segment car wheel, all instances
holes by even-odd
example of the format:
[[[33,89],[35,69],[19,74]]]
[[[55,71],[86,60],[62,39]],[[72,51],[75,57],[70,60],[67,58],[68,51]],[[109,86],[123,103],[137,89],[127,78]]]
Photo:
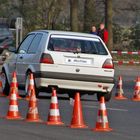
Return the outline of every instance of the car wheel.
[[[108,93],[97,93],[97,100],[100,101],[100,99],[103,95],[104,97],[106,102],[110,101],[112,94],[112,92]]]
[[[2,82],[3,93],[6,95],[9,95],[10,90],[10,86],[8,82],[6,74],[4,70],[3,70],[1,74],[1,78]]]
[[[28,87],[30,79],[30,73],[32,72],[28,72],[26,76],[25,88],[25,92],[27,96],[28,94]],[[39,96],[39,92],[37,88],[36,87],[35,81],[34,80],[34,84],[36,96],[37,98]]]

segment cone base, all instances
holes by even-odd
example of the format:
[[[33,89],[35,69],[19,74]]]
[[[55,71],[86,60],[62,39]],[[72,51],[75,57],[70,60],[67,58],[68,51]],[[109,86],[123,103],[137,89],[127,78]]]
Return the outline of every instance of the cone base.
[[[19,96],[19,97],[16,98],[18,99],[23,99],[23,98]],[[10,96],[7,96],[8,99],[10,99]]]
[[[1,95],[0,93],[0,97],[5,97],[6,95],[2,93]]]
[[[116,96],[115,99],[118,100],[125,100],[129,98],[122,96],[121,96]]]
[[[111,128],[95,128],[93,129],[92,130],[92,131],[103,132],[108,132],[114,130]]]
[[[44,122],[40,119],[27,119],[24,121],[29,122],[36,122],[40,123]]]
[[[132,98],[132,101],[140,101],[140,98]]]
[[[8,116],[4,117],[9,120],[22,120],[24,119],[20,116],[14,117]]]
[[[87,127],[84,123],[83,125],[71,125],[68,127],[73,128],[88,128],[88,125]]]
[[[64,123],[62,122],[55,122],[49,121],[48,120],[47,125],[64,125]]]

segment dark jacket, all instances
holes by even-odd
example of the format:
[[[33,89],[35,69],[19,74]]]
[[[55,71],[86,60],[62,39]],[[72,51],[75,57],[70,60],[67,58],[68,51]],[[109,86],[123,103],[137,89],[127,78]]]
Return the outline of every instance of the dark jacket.
[[[101,36],[100,37],[104,42],[106,45],[108,42],[108,31],[105,29],[101,30],[99,29],[97,34],[99,35],[97,36]]]
[[[97,35],[97,32],[92,32],[91,30],[90,34]]]

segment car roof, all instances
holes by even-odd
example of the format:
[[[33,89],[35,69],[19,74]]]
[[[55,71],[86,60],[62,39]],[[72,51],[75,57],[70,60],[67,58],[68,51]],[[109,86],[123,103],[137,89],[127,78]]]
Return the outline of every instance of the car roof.
[[[47,33],[51,35],[52,34],[66,35],[79,36],[86,37],[90,37],[101,38],[99,37],[96,35],[95,35],[88,33],[72,32],[68,31],[64,31],[50,30],[36,30],[38,31],[34,31],[30,33],[41,33],[39,32]]]

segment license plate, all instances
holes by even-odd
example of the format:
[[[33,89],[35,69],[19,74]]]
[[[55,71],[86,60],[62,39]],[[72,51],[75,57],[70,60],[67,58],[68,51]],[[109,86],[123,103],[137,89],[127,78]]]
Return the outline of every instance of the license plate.
[[[77,58],[66,58],[65,60],[66,64],[70,64],[79,65],[91,65],[93,62],[93,60],[91,59]]]

